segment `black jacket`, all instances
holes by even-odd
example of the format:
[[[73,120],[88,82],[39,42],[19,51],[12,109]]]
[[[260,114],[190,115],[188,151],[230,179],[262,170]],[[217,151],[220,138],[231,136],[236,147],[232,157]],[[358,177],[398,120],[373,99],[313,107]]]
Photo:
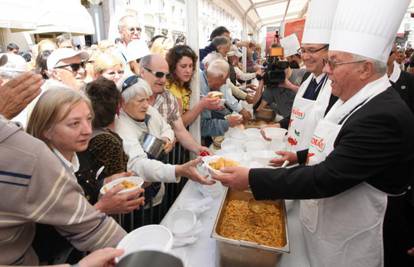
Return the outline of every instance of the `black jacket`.
[[[395,83],[391,82],[395,90],[399,93],[401,97],[409,107],[414,114],[414,75],[410,73],[403,71],[402,70],[400,76],[398,79]]]
[[[395,91],[390,88],[389,89],[375,97],[348,118],[341,129],[334,143],[334,149],[324,161],[314,166],[300,166],[288,169],[284,168],[276,169],[251,169],[249,175],[249,182],[253,193],[256,199],[299,199],[322,198],[333,196],[342,192],[362,182],[366,182],[387,193],[399,193],[405,190],[413,176],[414,162],[414,116]]]

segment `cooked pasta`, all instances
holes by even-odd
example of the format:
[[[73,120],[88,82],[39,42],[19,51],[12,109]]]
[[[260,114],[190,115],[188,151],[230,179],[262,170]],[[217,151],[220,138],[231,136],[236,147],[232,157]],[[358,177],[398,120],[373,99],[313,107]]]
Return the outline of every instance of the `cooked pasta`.
[[[226,167],[230,167],[239,166],[239,164],[235,161],[228,159],[226,159],[222,157],[221,157],[216,160],[212,162],[209,163],[209,166],[216,170],[220,170],[222,168]]]
[[[285,234],[285,230],[282,218],[282,213],[281,208],[278,204],[260,201],[230,200],[224,209],[224,212],[221,224],[218,229],[219,234],[227,238],[255,242],[259,244],[274,247],[282,247],[286,245]],[[249,207],[249,202],[254,205]]]

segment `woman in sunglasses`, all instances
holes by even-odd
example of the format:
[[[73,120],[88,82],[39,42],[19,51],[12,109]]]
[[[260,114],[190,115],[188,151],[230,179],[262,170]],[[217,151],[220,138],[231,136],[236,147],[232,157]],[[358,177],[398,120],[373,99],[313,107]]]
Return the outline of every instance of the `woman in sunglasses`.
[[[152,92],[147,82],[134,75],[125,79],[121,86],[123,100],[119,118],[115,123],[115,130],[120,135],[123,140],[124,151],[129,155],[128,168],[144,178],[146,182],[159,182],[176,183],[180,181],[180,177],[182,176],[203,184],[213,184],[214,182],[209,181],[197,172],[196,167],[201,159],[193,160],[181,165],[174,165],[166,164],[156,159],[150,159],[151,155],[147,155],[140,143],[140,138],[143,133],[148,133],[162,140],[171,142],[174,138],[174,133],[170,126],[163,118],[156,109],[149,105],[148,100]],[[145,191],[152,192],[146,202],[150,202],[157,210],[157,205],[161,203],[164,192],[164,185],[156,184],[149,188]],[[156,209],[153,214],[159,214]],[[155,221],[151,223],[159,223]]]
[[[76,153],[87,149],[92,133],[92,126],[93,112],[90,100],[82,93],[70,89],[56,87],[45,92],[39,99],[31,114],[27,127],[27,132],[37,138],[45,142],[50,148],[61,162],[68,172],[74,174],[78,171],[79,165],[79,161]],[[120,186],[110,190],[95,203],[93,203],[97,209],[108,214],[126,213],[139,207],[144,204],[144,199],[139,197],[142,192],[141,189],[123,194],[116,194],[124,188]],[[124,171],[112,176],[107,181],[127,175]]]
[[[177,45],[170,49],[166,56],[169,67],[170,76],[168,77],[168,81],[166,87],[177,99],[179,104],[183,122],[186,127],[190,125],[200,114],[204,109],[215,110],[222,109],[219,99],[210,98],[205,96],[190,110],[190,102],[191,92],[190,85],[196,66],[197,60],[197,56],[193,50],[187,45]]]
[[[107,51],[107,52],[99,54],[95,59],[93,64],[94,68],[95,80],[102,76],[103,77],[114,82],[116,84],[121,78],[124,74],[124,66],[120,58],[114,55],[111,51]]]

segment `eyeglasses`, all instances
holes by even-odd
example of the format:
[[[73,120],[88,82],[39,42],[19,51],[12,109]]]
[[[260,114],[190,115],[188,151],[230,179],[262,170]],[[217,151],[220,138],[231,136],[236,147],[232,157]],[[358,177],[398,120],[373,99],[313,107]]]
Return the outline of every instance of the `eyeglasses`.
[[[144,67],[144,69],[153,74],[155,77],[160,79],[164,77],[165,76],[169,75],[169,73],[167,73],[159,71],[154,71],[146,67]]]
[[[137,31],[135,32],[140,32],[143,30],[139,27],[130,27],[128,30],[131,32]]]
[[[138,82],[139,80],[139,76],[135,75],[128,77],[123,83],[121,89],[121,93]]]
[[[123,70],[118,70],[120,71],[112,71],[104,74],[107,74],[105,75],[115,76],[117,73],[120,77],[121,76],[125,73],[124,72]]]
[[[320,48],[316,49],[312,48],[307,49],[302,47],[297,50],[297,53],[301,55],[302,54],[308,53],[309,54],[314,54],[322,50],[324,50],[330,47],[328,46],[330,45],[325,45]]]
[[[76,63],[75,63],[64,65],[53,67],[56,69],[67,69],[65,68],[70,67],[72,72],[78,72],[80,68],[86,69],[85,68],[85,64],[90,62],[88,62],[82,61],[84,62]]]
[[[323,62],[324,66],[328,65],[330,69],[334,70],[337,66],[343,65],[350,64],[362,63],[366,61],[366,60],[349,61],[347,62],[336,62],[332,60],[328,59],[323,59]]]

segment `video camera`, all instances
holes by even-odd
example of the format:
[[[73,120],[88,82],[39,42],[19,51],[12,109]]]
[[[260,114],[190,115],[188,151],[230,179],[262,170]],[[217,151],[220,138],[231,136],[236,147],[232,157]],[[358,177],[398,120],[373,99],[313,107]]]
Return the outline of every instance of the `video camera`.
[[[282,47],[277,43],[272,44],[271,48],[270,48],[268,56],[264,65],[263,64],[265,73],[263,77],[265,85],[272,87],[277,87],[278,84],[283,83],[286,77],[285,73],[285,69],[289,67],[289,63],[287,61],[283,61],[279,60],[284,57],[284,51]],[[278,40],[279,36],[277,31],[275,36]]]

